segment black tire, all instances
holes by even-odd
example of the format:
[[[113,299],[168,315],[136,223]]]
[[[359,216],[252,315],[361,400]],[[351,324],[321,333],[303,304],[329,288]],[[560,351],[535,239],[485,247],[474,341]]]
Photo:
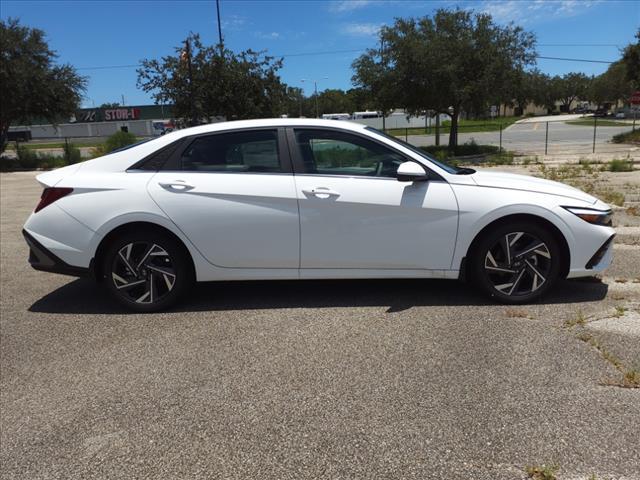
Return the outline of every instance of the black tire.
[[[104,258],[103,268],[104,280],[108,290],[117,301],[129,309],[139,312],[155,312],[165,310],[180,300],[194,282],[194,274],[189,255],[184,246],[172,236],[157,230],[130,232],[123,234],[110,244]]]
[[[554,234],[538,224],[519,221],[502,225],[483,235],[472,254],[471,263],[471,271],[473,279],[482,290],[493,298],[505,304],[522,304],[531,302],[540,297],[551,288],[558,278],[562,261],[562,253]]]

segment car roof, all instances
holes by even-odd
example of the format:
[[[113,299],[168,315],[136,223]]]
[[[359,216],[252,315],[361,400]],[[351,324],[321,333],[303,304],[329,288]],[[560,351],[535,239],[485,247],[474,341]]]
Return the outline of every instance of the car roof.
[[[343,120],[315,119],[301,118],[268,118],[266,119],[238,120],[213,123],[174,131],[171,135],[175,138],[186,136],[203,134],[228,130],[248,128],[271,127],[302,126],[311,127],[332,127],[357,131],[366,128],[366,125],[360,123]]]

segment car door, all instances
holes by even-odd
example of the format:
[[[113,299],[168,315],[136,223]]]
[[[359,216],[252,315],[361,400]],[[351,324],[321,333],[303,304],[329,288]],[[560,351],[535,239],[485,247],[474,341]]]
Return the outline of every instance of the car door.
[[[457,232],[458,214],[457,202],[450,185],[436,175],[430,181],[400,182],[396,177],[397,166],[408,159],[384,144],[364,135],[336,129],[306,128],[290,128],[287,135],[293,152],[296,188],[300,209],[301,245],[301,269],[450,269]]]
[[[299,224],[296,192],[284,132],[275,128],[262,128],[222,132],[196,136],[188,140],[173,155],[166,168],[158,172],[149,182],[148,189],[151,196],[165,213],[191,241],[209,262],[220,267],[243,268],[299,268]]]

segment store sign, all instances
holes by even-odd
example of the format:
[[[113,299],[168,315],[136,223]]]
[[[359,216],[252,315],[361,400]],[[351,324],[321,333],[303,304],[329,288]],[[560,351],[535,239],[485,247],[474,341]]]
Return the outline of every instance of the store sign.
[[[104,121],[114,121],[131,120],[135,120],[140,118],[140,108],[116,108],[114,109],[108,109],[104,110]]]

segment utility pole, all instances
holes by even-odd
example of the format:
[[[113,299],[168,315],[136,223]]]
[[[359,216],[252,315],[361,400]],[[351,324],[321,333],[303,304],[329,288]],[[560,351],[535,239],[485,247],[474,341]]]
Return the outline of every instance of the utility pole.
[[[192,63],[191,60],[191,52],[189,39],[187,38],[185,41],[185,49],[187,65],[188,72],[189,88],[190,112],[191,113],[190,126],[195,125],[197,121],[196,118],[193,91]]]
[[[217,16],[217,22],[219,38],[219,42],[220,54],[222,58],[224,55],[224,49],[222,35],[221,27],[220,8],[220,0],[216,0]]]

